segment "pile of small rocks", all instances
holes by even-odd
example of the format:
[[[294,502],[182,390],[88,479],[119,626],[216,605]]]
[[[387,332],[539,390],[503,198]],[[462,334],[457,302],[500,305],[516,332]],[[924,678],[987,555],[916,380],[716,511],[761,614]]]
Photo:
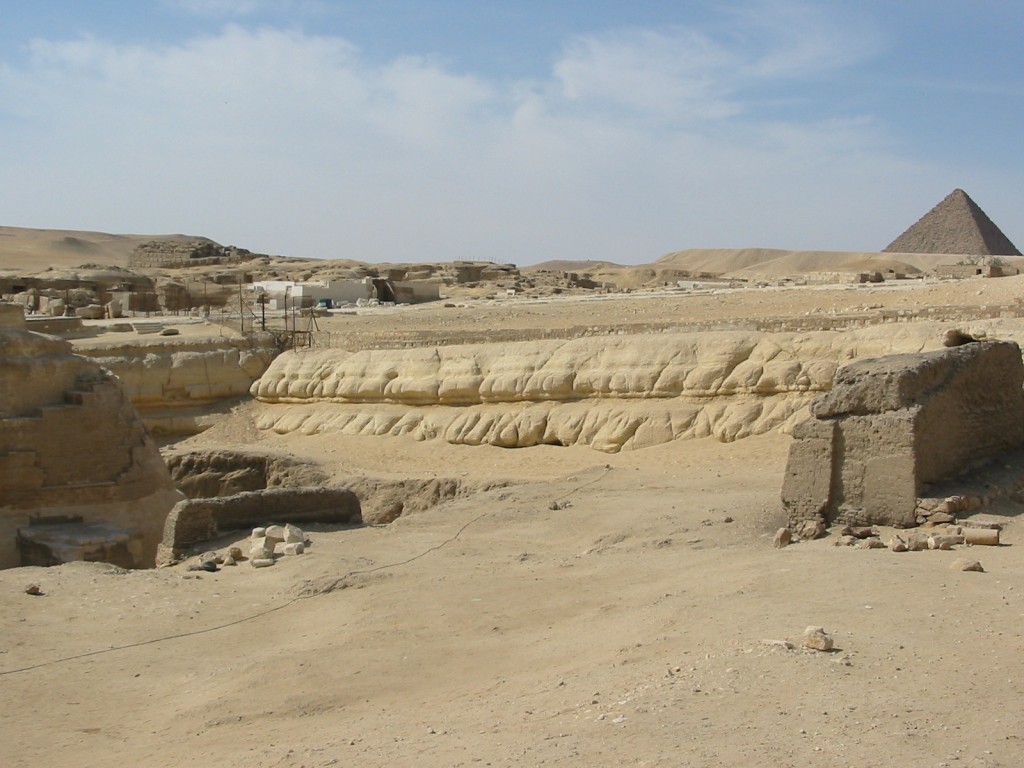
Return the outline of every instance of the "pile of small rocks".
[[[952,523],[958,513],[976,509],[986,504],[986,499],[976,496],[963,496],[955,495],[943,498],[921,498],[917,499],[916,516],[916,522],[920,525]]]
[[[787,527],[778,529],[773,540],[773,546],[780,548],[787,546],[794,541],[808,541],[824,537],[827,533],[826,527],[823,521],[819,520],[807,520],[802,523],[795,533]]]
[[[255,568],[271,566],[275,561],[275,556],[280,546],[280,553],[284,555],[302,555],[305,551],[307,540],[305,533],[299,528],[291,524],[283,525],[275,525],[254,528],[251,535],[250,559],[251,565]]]
[[[861,549],[878,549],[887,548],[895,552],[934,550],[949,550],[961,545],[978,545],[999,546],[1002,524],[983,521],[966,521],[960,525],[956,519],[938,524],[927,524],[921,528],[909,529],[894,534],[887,545],[881,541],[878,529],[873,526],[867,527],[845,527],[839,531],[839,537],[834,541],[834,546],[854,546]]]

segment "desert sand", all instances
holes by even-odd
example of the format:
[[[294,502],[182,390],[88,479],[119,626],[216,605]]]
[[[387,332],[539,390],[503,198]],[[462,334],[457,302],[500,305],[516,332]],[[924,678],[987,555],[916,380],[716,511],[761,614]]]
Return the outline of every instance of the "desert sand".
[[[125,571],[94,563],[0,571],[2,766],[67,766],[233,764],[257,767],[547,765],[570,766],[1013,766],[1024,760],[1021,663],[1024,569],[1016,503],[1009,497],[985,507],[980,516],[1005,523],[1003,546],[901,554],[833,547],[833,537],[774,549],[771,536],[786,522],[778,496],[791,438],[778,430],[737,440],[681,439],[637,450],[603,453],[583,445],[508,448],[335,433],[283,435],[256,425],[273,405],[246,400],[205,433],[166,445],[169,450],[221,447],[284,453],[314,462],[331,476],[458,477],[504,485],[402,516],[388,525],[338,529],[310,526],[308,553],[260,570],[243,564],[214,573],[188,572],[185,563],[164,569]],[[945,308],[929,319],[1021,342],[1022,326],[1016,319],[971,320],[982,307],[1014,304],[1024,289],[1024,277],[946,283],[918,281],[873,287],[761,289],[685,296],[652,294],[602,299],[476,302],[334,317],[327,328],[360,350],[393,333],[417,347],[440,335],[449,341],[531,338],[538,330],[569,338],[583,333],[660,333],[706,323],[754,326],[765,320]],[[804,650],[799,643],[807,626],[822,626],[836,641],[831,652]],[[966,555],[982,561],[985,573],[952,571],[951,562]],[[247,537],[240,531],[209,546],[222,551]],[[35,582],[43,595],[24,593]]]

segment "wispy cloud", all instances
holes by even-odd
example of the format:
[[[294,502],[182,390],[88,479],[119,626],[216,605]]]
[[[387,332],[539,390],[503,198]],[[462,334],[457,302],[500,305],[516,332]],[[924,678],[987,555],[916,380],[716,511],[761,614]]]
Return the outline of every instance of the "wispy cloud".
[[[882,35],[871,25],[865,23],[853,12],[828,5],[800,0],[754,0],[746,3],[723,5],[721,12],[728,22],[721,35],[730,39],[732,48],[743,51],[745,60],[740,73],[753,79],[780,78],[812,78],[857,64],[878,54],[884,45]]]
[[[325,7],[323,0],[161,0],[167,6],[194,15],[217,18],[224,17],[244,17],[264,13],[284,13],[296,11],[306,11],[321,10]]]
[[[490,257],[523,263],[557,256],[642,261],[674,248],[702,245],[813,246],[846,228],[855,247],[855,224],[842,222],[844,197],[864,196],[869,174],[890,174],[901,162],[887,155],[880,126],[860,115],[811,121],[759,114],[758,82],[780,87],[786,79],[826,65],[841,66],[848,56],[824,41],[794,53],[793,39],[821,33],[820,18],[807,30],[793,29],[800,16],[752,48],[745,41],[757,19],[751,16],[719,29],[672,28],[619,30],[569,39],[546,79],[511,84],[458,71],[430,57],[402,57],[376,64],[345,38],[231,25],[217,33],[160,48],[111,45],[97,38],[34,42],[27,64],[0,66],[0,124],[7,150],[0,159],[0,205],[16,223],[137,231],[190,231],[259,250],[311,256],[380,259]],[[826,176],[833,197],[820,194]],[[224,4],[241,11],[247,2]]]

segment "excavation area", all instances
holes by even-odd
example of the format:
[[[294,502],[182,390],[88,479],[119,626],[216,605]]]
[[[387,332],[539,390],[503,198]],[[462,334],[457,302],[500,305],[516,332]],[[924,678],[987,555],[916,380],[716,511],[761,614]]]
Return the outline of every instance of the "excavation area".
[[[179,503],[271,492],[347,488],[359,499],[361,523],[302,522],[305,552],[255,569],[246,560],[214,570],[190,569],[211,553],[250,552],[251,529],[224,529],[159,568],[130,569],[94,562],[0,570],[2,764],[99,766],[115,753],[124,764],[172,767],[195,761],[275,767],[543,765],[1006,766],[1018,764],[1024,717],[1019,711],[1023,565],[1017,454],[933,491],[980,500],[957,516],[1000,527],[999,545],[906,551],[841,545],[838,523],[822,538],[772,546],[790,516],[780,496],[796,429],[845,364],[868,358],[938,352],[948,327],[985,340],[1022,341],[1024,328],[1013,309],[1024,277],[914,285],[735,291],[723,296],[685,295],[423,307],[328,318],[319,347],[271,355],[257,366],[254,348],[233,337],[218,352],[195,339],[162,341],[124,381],[126,394],[160,415],[159,449]],[[807,627],[821,627],[831,648],[804,646]],[[110,339],[92,338],[93,357],[113,357]],[[178,423],[167,414],[215,405]],[[876,524],[882,542],[906,532]],[[964,557],[980,561],[982,572],[959,570]]]

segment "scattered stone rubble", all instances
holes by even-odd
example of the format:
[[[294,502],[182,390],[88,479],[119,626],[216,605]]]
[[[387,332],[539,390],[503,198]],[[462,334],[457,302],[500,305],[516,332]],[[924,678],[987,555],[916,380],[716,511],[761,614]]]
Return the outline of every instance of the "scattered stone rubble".
[[[278,551],[285,556],[304,554],[307,541],[304,531],[293,525],[287,524],[254,528],[251,535],[250,562],[253,568],[272,566],[275,562],[275,555]]]
[[[936,550],[948,551],[965,546],[999,546],[1003,523],[979,519],[959,519],[955,513],[973,510],[985,502],[982,497],[957,495],[944,498],[923,498],[918,500],[918,527],[901,529],[893,533],[887,542],[882,540],[882,533],[878,526],[859,526],[847,525],[838,530],[832,545],[839,547],[852,547],[858,549],[887,549],[896,553]],[[816,539],[825,535],[824,526],[811,524],[818,521],[806,521],[795,534],[787,527],[779,528],[773,539],[773,546],[780,549],[793,542]],[[981,564],[976,560],[961,558],[951,564],[951,569],[984,572]]]
[[[835,650],[833,637],[824,628],[817,626],[808,626],[805,630],[799,645],[802,650],[821,652],[827,652]],[[761,641],[762,645],[789,651],[797,650],[797,645],[789,640],[765,639]]]
[[[362,525],[361,507],[358,497],[350,489],[327,487],[292,487],[288,488],[271,488],[211,498],[186,499],[173,507],[166,520],[163,539],[157,553],[157,565],[165,565],[182,559],[192,548],[223,535],[222,531],[244,530],[270,517],[295,523],[316,523],[354,525]],[[271,536],[279,535],[276,529],[283,526],[270,526]]]
[[[253,568],[260,568],[274,565],[277,559],[282,556],[303,555],[310,543],[306,533],[297,526],[290,524],[281,525],[274,524],[252,528],[248,558],[243,552],[242,548],[237,546],[230,547],[225,554],[209,551],[199,556],[196,561],[188,566],[187,571],[199,571],[216,572],[221,567],[235,566],[239,563],[248,560]]]

